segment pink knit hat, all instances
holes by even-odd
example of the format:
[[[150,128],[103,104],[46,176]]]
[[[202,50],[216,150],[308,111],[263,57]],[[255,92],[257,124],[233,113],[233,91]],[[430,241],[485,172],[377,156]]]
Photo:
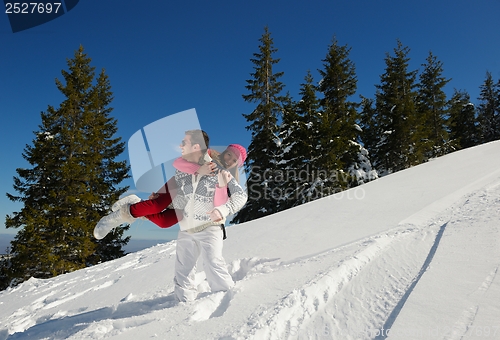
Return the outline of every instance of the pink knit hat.
[[[245,161],[247,157],[247,153],[245,148],[242,146],[238,144],[231,144],[226,148],[229,150],[233,152],[238,158],[238,166],[241,167]]]

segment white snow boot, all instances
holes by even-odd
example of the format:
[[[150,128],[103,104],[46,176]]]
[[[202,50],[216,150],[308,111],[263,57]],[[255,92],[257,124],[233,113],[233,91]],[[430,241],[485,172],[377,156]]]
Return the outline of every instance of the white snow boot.
[[[131,223],[135,221],[135,219],[130,213],[130,202],[121,206],[118,210],[111,213],[105,216],[99,221],[94,230],[94,237],[97,239],[101,239],[105,237],[112,229],[122,224],[127,223]]]
[[[133,194],[131,195],[129,195],[117,201],[112,205],[111,210],[114,212],[118,210],[122,206],[126,204],[134,204],[139,202],[142,201],[137,195]]]

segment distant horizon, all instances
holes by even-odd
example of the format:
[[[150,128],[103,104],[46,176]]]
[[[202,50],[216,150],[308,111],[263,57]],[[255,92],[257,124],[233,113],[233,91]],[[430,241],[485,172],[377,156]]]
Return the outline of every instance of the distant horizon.
[[[156,245],[171,242],[177,238],[167,239],[141,239],[134,236],[130,240],[128,244],[123,247],[123,250],[127,253],[131,253],[139,251]],[[10,247],[10,243],[14,238],[16,234],[4,233],[0,233],[0,255],[6,255],[6,248]]]

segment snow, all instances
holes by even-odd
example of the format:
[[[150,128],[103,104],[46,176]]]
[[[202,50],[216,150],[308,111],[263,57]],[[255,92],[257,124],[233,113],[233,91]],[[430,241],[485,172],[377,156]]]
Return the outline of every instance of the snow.
[[[228,239],[224,241],[224,255],[237,286],[230,291],[210,293],[202,271],[198,273],[200,295],[193,303],[177,303],[172,295],[175,251],[175,241],[157,245],[112,261],[46,280],[34,279],[0,293],[0,339],[236,339],[500,339],[500,234],[500,141],[449,154],[418,166],[386,176],[358,187],[272,215],[228,228]]]

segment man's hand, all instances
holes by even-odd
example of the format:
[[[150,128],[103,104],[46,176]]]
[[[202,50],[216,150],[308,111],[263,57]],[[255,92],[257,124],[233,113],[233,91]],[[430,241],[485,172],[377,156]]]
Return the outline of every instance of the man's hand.
[[[200,175],[211,175],[213,172],[217,167],[215,163],[213,162],[207,162],[200,166],[200,167],[198,171],[196,172]]]
[[[155,199],[159,197],[159,194],[157,193],[153,193],[147,198],[150,200],[151,200]]]
[[[222,221],[223,218],[221,214],[218,209],[214,209],[211,211],[207,212],[207,214],[209,214],[211,219],[213,222],[217,222]]]

